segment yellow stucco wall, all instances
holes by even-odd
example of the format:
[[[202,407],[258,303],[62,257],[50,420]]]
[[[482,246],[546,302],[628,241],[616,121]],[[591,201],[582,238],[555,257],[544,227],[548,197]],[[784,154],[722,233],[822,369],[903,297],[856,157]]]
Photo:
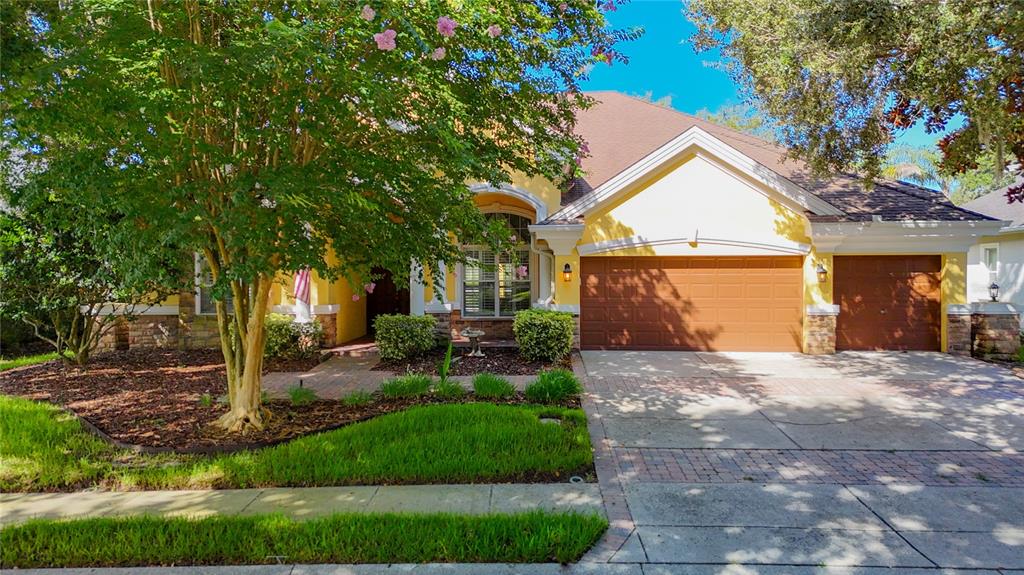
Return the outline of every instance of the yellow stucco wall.
[[[966,264],[967,258],[967,253],[944,253],[942,257],[942,264],[940,294],[941,324],[941,351],[948,351],[948,317],[947,310],[949,305],[956,304],[967,304]]]
[[[511,186],[527,191],[542,201],[546,206],[548,210],[548,214],[553,214],[560,208],[561,200],[561,190],[545,177],[539,176],[528,177],[520,172],[512,173],[512,177]]]

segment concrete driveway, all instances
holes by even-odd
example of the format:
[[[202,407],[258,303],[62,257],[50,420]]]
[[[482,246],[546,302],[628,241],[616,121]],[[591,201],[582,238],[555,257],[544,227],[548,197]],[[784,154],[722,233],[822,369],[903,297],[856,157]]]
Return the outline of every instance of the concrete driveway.
[[[585,378],[586,407],[598,443],[597,464],[603,495],[620,511],[603,558],[614,563],[642,563],[645,573],[813,573],[827,566],[846,572],[872,572],[873,568],[924,569],[1024,570],[1024,382],[1005,369],[978,361],[935,353],[843,353],[827,357],[760,353],[584,352],[576,368]]]

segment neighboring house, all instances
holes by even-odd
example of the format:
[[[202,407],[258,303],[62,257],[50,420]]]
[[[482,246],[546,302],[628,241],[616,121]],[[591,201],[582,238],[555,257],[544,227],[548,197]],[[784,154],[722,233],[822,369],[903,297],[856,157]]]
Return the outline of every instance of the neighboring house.
[[[517,177],[504,184],[472,184],[478,206],[487,214],[506,219],[520,238],[519,258],[526,270],[480,246],[465,246],[471,263],[457,266],[427,265],[445,276],[440,290],[415,282],[399,287],[384,278],[372,293],[355,300],[346,283],[314,279],[311,311],[327,324],[330,341],[338,343],[366,335],[374,315],[390,312],[436,315],[452,333],[470,325],[484,328],[489,337],[510,337],[513,313],[531,306],[570,311],[578,316],[582,348],[831,352],[850,349],[937,350],[965,353],[970,350],[971,325],[966,284],[967,252],[980,238],[995,236],[1003,225],[989,217],[954,206],[934,191],[903,183],[880,182],[869,192],[855,176],[843,175],[824,182],[812,178],[802,162],[785,159],[785,150],[762,140],[614,92],[596,92],[599,104],[579,114],[578,130],[591,151],[582,161],[583,176],[564,189],[545,179]],[[184,293],[174,305],[179,314],[155,317],[131,329],[149,333],[152,324],[175,325],[178,344],[187,346],[198,325],[210,325],[201,288],[198,296]],[[287,287],[273,294],[279,310],[292,309]]]
[[[1009,203],[1006,198],[1006,188],[985,195],[965,204],[963,208],[1004,221],[1004,226],[995,234],[982,237],[968,250],[968,299],[972,302],[990,301],[989,288],[994,282],[998,287],[999,301],[1010,303],[1020,312],[1024,312],[1024,203]],[[1024,317],[1021,317],[1021,329],[1024,330]],[[1016,186],[1024,182],[1024,177],[1016,182]]]

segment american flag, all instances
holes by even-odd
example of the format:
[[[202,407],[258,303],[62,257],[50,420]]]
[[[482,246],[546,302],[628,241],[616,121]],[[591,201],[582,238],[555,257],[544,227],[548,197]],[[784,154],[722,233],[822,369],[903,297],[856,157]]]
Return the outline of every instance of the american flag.
[[[310,289],[310,272],[309,268],[304,268],[296,272],[293,296],[294,296],[296,300],[308,303],[309,301]]]

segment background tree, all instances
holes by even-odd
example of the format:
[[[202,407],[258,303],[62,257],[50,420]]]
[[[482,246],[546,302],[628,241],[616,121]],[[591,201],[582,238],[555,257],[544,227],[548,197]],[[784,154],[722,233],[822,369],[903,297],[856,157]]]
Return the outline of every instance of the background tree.
[[[159,265],[149,280],[134,285],[128,278],[135,275],[118,267],[128,264],[129,258],[111,257],[97,248],[108,243],[94,240],[95,234],[104,234],[105,222],[91,214],[87,218],[63,205],[50,202],[46,205],[35,205],[32,210],[0,209],[0,316],[6,321],[19,321],[31,326],[35,336],[51,344],[62,358],[73,360],[78,366],[85,366],[102,337],[121,321],[130,321],[171,292],[174,278],[163,276],[174,267]],[[158,253],[153,250],[143,255],[149,257]],[[137,258],[130,258],[132,264],[141,264]]]
[[[710,122],[772,142],[777,142],[776,130],[778,129],[776,123],[755,106],[748,103],[743,104],[725,105],[712,112],[706,109],[702,109],[697,112],[696,116]]]
[[[957,174],[976,168],[982,158],[990,154],[994,157],[997,180],[1008,165],[1024,166],[1024,13],[1018,0],[999,0],[952,2],[904,0],[868,0],[857,2],[820,2],[812,0],[690,0],[686,12],[698,29],[692,39],[699,50],[721,47],[731,73],[782,127],[782,140],[793,154],[807,161],[819,173],[857,168],[870,176],[878,176],[894,135],[922,120],[932,133],[943,133],[953,118],[962,118],[963,126],[950,132],[940,143],[943,171]],[[1024,187],[1018,185],[1007,193],[1010,200],[1024,200]]]
[[[508,232],[490,229],[474,205],[466,181],[508,182],[512,170],[558,178],[580,145],[572,132],[575,110],[591,103],[577,89],[585,69],[595,62],[622,59],[613,46],[635,33],[606,31],[602,14],[590,0],[426,2],[298,0],[286,3],[255,0],[219,3],[98,0],[90,2],[7,2],[2,9],[4,36],[0,81],[9,136],[44,160],[46,187],[78,201],[108,205],[125,215],[111,235],[137,251],[170,244],[203,254],[211,272],[231,409],[218,423],[231,431],[263,427],[266,414],[259,401],[265,321],[271,287],[279,270],[315,269],[320,275],[362,285],[374,265],[389,269],[399,281],[408,276],[411,262],[461,261],[459,241],[486,241],[498,248]]]

